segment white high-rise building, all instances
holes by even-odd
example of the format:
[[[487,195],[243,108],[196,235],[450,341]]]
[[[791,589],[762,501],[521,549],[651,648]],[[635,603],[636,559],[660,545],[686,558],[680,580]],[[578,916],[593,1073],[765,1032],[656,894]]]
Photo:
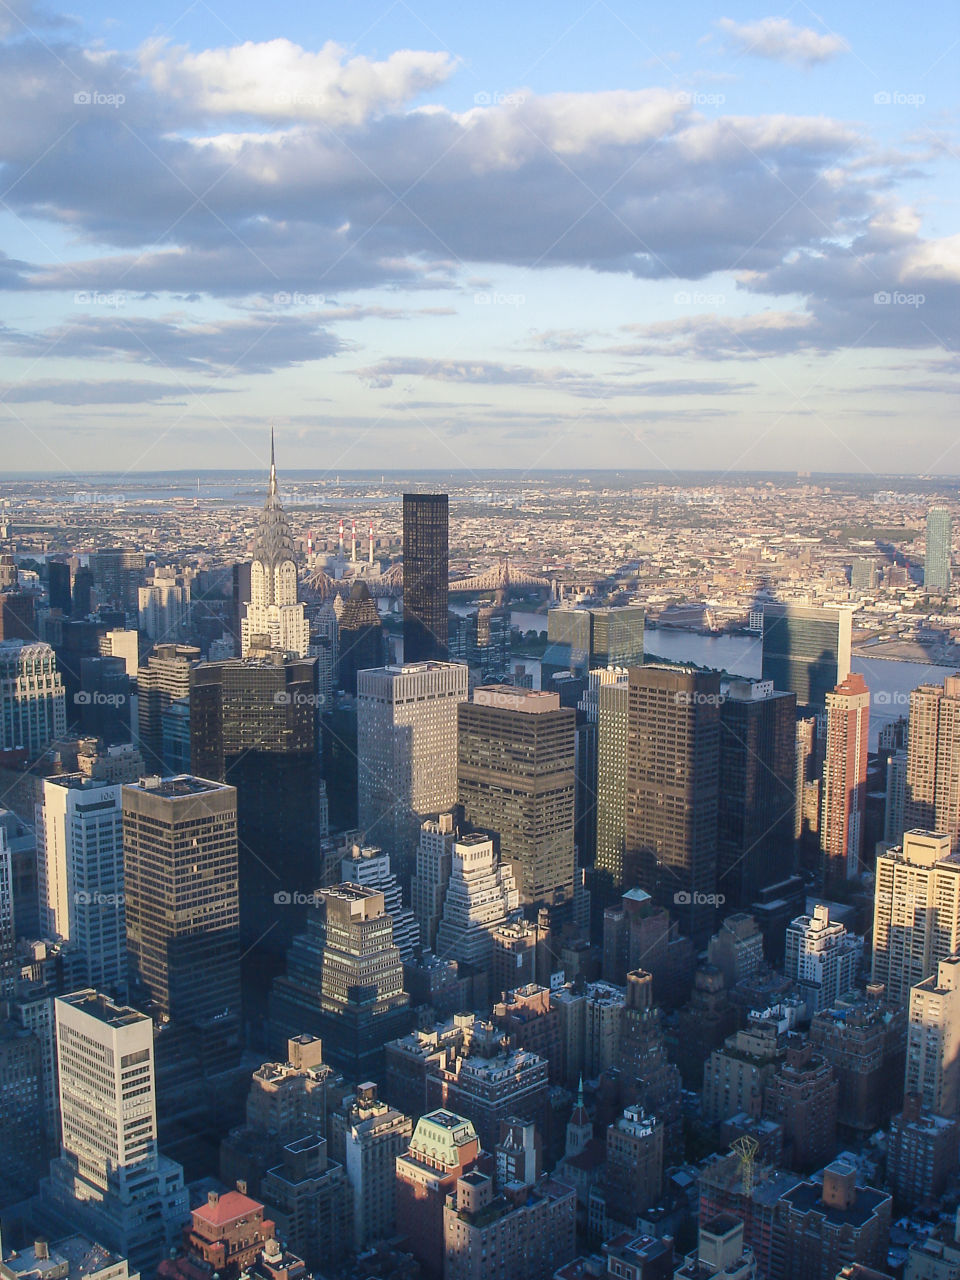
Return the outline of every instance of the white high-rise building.
[[[427,951],[435,951],[437,932],[442,915],[444,901],[452,867],[453,848],[457,838],[452,813],[441,813],[436,820],[428,819],[421,824],[420,839],[416,857],[416,873],[411,882],[411,900],[414,914],[418,920],[421,944]]]
[[[468,698],[468,666],[460,664],[433,661],[360,671],[357,678],[357,733],[359,824],[366,840],[390,851],[402,883],[412,872],[423,819],[449,810],[457,803],[457,706]]]
[[[848,934],[843,923],[830,920],[829,906],[817,903],[812,916],[799,916],[790,923],[786,932],[784,972],[797,984],[800,993],[805,999],[809,1016],[834,1005],[839,997],[854,989],[859,958],[862,950],[862,940]]]
[[[41,920],[46,935],[72,943],[84,955],[86,984],[102,991],[125,992],[127,967],[122,824],[122,786],[71,773],[43,780],[42,801],[36,808],[39,889]]]
[[[960,956],[954,955],[939,962],[937,973],[912,988],[910,993],[904,1092],[918,1094],[925,1109],[932,1114],[955,1119],[960,1107]]]
[[[911,988],[936,974],[939,963],[960,951],[960,855],[952,855],[950,834],[918,830],[905,831],[902,844],[877,857],[873,933],[872,981],[884,983],[889,1000],[907,1006]]]
[[[383,894],[385,909],[393,921],[393,942],[399,951],[401,960],[410,961],[419,942],[419,927],[413,912],[402,905],[402,892],[396,876],[392,873],[389,855],[376,846],[362,846],[354,844],[350,852],[341,860],[341,881],[374,889]]]
[[[64,737],[66,732],[66,716],[64,688],[52,647],[45,643],[29,643],[13,640],[0,642],[0,750],[25,749],[31,760],[37,759],[51,743]]]
[[[263,647],[307,657],[310,646],[310,629],[304,607],[298,600],[298,579],[294,545],[287,518],[279,498],[273,441],[271,432],[271,457],[268,495],[260,516],[251,568],[251,598],[246,607],[246,616],[241,619],[241,657],[248,657],[252,649]]]
[[[888,757],[886,773],[886,788],[884,818],[884,842],[889,846],[899,844],[905,828],[906,777],[907,769],[907,751],[895,751]]]
[[[62,1144],[60,1157],[54,1160],[42,1193],[57,1213],[76,1223],[78,1228],[130,1260],[132,1268],[154,1267],[165,1251],[179,1241],[181,1229],[189,1215],[189,1201],[181,1166],[157,1153],[153,1026],[150,1019],[132,1008],[117,1005],[92,989],[56,999],[56,1026]]]
[[[166,576],[163,570],[157,570],[151,582],[138,588],[138,629],[150,640],[156,644],[176,641],[190,617],[190,597],[191,589],[189,579],[178,581],[175,576]]]
[[[377,1098],[377,1085],[370,1083],[358,1084],[356,1099],[347,1111],[345,1131],[345,1169],[353,1194],[353,1247],[358,1254],[375,1242],[389,1238],[396,1231],[396,1158],[407,1151],[412,1134],[412,1119]]]
[[[479,833],[464,836],[453,845],[451,873],[445,896],[443,914],[437,933],[437,953],[441,959],[451,959],[480,968],[488,967],[492,961],[493,933],[519,906],[519,892],[510,864],[501,864],[491,839]]]
[[[0,1001],[10,997],[13,992],[15,949],[15,926],[14,919],[12,855],[6,829],[0,823]]]

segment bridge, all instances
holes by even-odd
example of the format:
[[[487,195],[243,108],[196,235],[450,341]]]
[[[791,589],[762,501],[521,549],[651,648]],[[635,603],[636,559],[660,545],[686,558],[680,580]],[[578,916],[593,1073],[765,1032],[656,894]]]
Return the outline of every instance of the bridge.
[[[505,598],[512,587],[533,587],[553,591],[555,585],[552,579],[522,570],[511,569],[509,557],[501,557],[497,565],[478,575],[451,580],[449,586],[450,593],[476,593],[492,591]]]
[[[556,593],[558,586],[556,580],[521,569],[511,568],[509,557],[501,557],[498,564],[477,575],[450,579],[449,590],[451,594],[494,592],[502,603],[512,588],[533,588]],[[347,572],[343,578],[335,579],[320,567],[308,575],[307,588],[324,601],[331,600],[337,594],[347,595],[356,580],[364,581],[373,597],[400,597],[403,589],[403,563],[396,563],[384,575]],[[348,571],[359,567],[349,563]]]

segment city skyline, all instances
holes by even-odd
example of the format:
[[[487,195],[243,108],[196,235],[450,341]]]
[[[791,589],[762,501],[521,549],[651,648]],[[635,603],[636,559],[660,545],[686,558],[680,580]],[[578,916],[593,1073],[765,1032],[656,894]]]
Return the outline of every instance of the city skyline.
[[[835,3],[820,16],[804,5],[777,17],[739,3],[638,16],[609,4],[563,3],[548,16],[489,6],[482,23],[431,1],[381,10],[366,0],[315,25],[290,6],[176,9],[161,2],[119,16],[97,0],[72,20],[17,0],[0,28],[6,113],[2,283],[13,304],[0,338],[0,390],[12,469],[145,471],[189,452],[200,469],[228,456],[260,463],[260,423],[273,416],[289,441],[286,467],[428,464],[469,470],[505,454],[522,469],[624,465],[678,471],[691,456],[716,468],[895,472],[908,432],[918,471],[944,475],[957,467],[948,396],[955,363],[958,274],[954,175],[955,17],[944,2],[925,7],[923,24],[878,21],[859,5]]]

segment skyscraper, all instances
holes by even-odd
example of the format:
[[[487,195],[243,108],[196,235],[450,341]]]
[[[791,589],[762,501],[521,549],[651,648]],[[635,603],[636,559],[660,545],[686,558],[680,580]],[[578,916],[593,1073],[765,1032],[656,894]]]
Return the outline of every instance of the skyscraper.
[[[241,950],[245,952],[244,993],[246,1009],[262,1011],[271,980],[281,971],[283,957],[291,937],[302,928],[306,913],[305,901],[319,882],[321,770],[318,749],[317,661],[271,651],[264,656],[198,664],[191,671],[190,706],[191,770],[196,776],[225,783],[236,790],[239,861],[239,925]]]
[[[719,830],[717,884],[727,911],[747,907],[763,887],[781,881],[793,868],[796,750],[796,697],[793,693],[775,692],[772,683],[766,681],[732,680],[724,687],[720,713],[720,776],[718,826]]]
[[[826,694],[827,733],[824,766],[820,834],[823,859],[823,881],[825,885],[837,885],[858,875],[863,848],[868,748],[870,693],[862,675],[850,674],[833,692]]]
[[[812,916],[806,915],[795,918],[786,931],[784,972],[797,986],[807,1005],[807,1013],[810,1018],[823,1009],[833,1008],[839,998],[855,988],[861,949],[858,940],[848,935],[846,927],[838,921],[831,921],[829,906],[816,903]]]
[[[352,696],[357,694],[357,671],[382,667],[387,658],[386,638],[376,605],[365,582],[361,579],[354,583],[337,622],[338,686]]]
[[[798,707],[823,709],[826,703],[826,695],[850,674],[852,634],[852,611],[846,608],[838,609],[789,603],[766,603],[763,610],[762,679],[773,682],[775,690],[796,693]]]
[[[410,1031],[411,1018],[399,951],[394,944],[391,918],[385,909],[383,894],[371,888],[343,884],[318,892],[318,906],[308,914],[306,933],[296,936],[287,954],[287,972],[276,980],[270,999],[271,1034],[278,1046],[284,1046],[288,1038],[305,1032],[322,1038],[325,1057],[351,1080],[366,1080],[377,1074],[382,1065],[384,1043]]]
[[[611,666],[625,668],[642,664],[644,659],[644,610],[638,606],[595,608],[556,608],[548,610],[548,641],[555,649],[554,657],[556,665],[572,670],[584,671]]]
[[[436,820],[427,819],[421,826],[420,842],[416,857],[416,873],[411,882],[411,905],[419,924],[421,945],[426,950],[435,951],[438,926],[443,913],[445,895],[452,869],[453,846],[458,838],[452,814],[441,812]]]
[[[444,899],[443,911],[437,934],[437,955],[480,969],[490,969],[493,953],[493,933],[520,904],[511,865],[498,859],[492,840],[479,833],[464,836],[453,845],[452,868]]]
[[[407,493],[403,495],[403,626],[404,662],[445,661],[448,651],[448,605],[449,583],[448,552],[448,496],[444,494]]]
[[[150,777],[122,788],[123,834],[129,982],[131,991],[147,1001],[157,1020],[169,1020],[181,1028],[205,1029],[215,1022],[227,1033],[230,1020],[238,1020],[240,991],[238,934],[237,799],[235,788],[185,775],[167,778]]]
[[[347,1111],[345,1141],[345,1170],[353,1192],[353,1248],[358,1254],[372,1244],[395,1235],[396,1199],[396,1160],[409,1146],[413,1128],[412,1119],[379,1099],[376,1084],[364,1083],[358,1087],[355,1100]]]
[[[170,643],[157,645],[139,668],[137,678],[138,696],[139,744],[147,769],[163,772],[167,771],[163,753],[163,713],[173,702],[189,696],[191,668],[202,658],[198,647]]]
[[[102,992],[125,993],[127,968],[123,862],[121,786],[89,779],[80,774],[65,774],[43,780],[41,801],[36,810],[38,881],[45,936],[70,941],[83,955],[84,982]]]
[[[61,1156],[53,1162],[44,1194],[54,1209],[100,1242],[129,1259],[132,1267],[153,1267],[163,1252],[178,1241],[190,1207],[181,1167],[157,1152],[153,1027],[148,1017],[88,989],[56,999],[56,1030],[62,1145]]]
[[[458,710],[458,792],[466,820],[475,827],[493,834],[501,862],[512,864],[522,902],[555,908],[572,902],[574,877],[575,710],[561,707],[559,695],[507,686],[477,687],[472,702],[464,702]]]
[[[678,915],[683,933],[705,943],[713,924],[716,889],[718,829],[720,715],[720,676],[690,668],[650,666],[629,670],[625,838],[628,878]]]
[[[402,906],[402,891],[396,876],[392,871],[389,855],[378,847],[354,844],[341,859],[339,877],[341,882],[371,888],[383,894],[385,909],[392,919],[393,941],[399,952],[402,961],[410,961],[419,945],[419,924],[411,909]]]
[[[907,1048],[904,1085],[905,1093],[918,1095],[924,1108],[934,1115],[955,1119],[960,1108],[960,955],[953,955],[939,961],[936,974],[913,986],[910,991]]]
[[[259,519],[250,574],[250,600],[241,623],[241,656],[246,657],[253,650],[273,649],[303,657],[309,652],[309,624],[303,607],[298,600],[298,578],[294,546],[289,524],[278,494],[273,438],[271,430],[271,464],[267,499]]]
[[[20,641],[0,641],[0,750],[25,749],[31,760],[38,758],[52,742],[64,737],[67,725],[64,687],[53,649],[46,643],[26,644]]]
[[[949,834],[953,850],[960,849],[960,687],[960,673],[946,677],[943,685],[922,685],[912,691],[910,697],[903,821],[904,829],[920,828]]]
[[[905,1007],[911,987],[935,975],[939,962],[960,951],[960,857],[951,853],[949,836],[921,830],[905,831],[902,844],[877,857],[873,932],[872,981],[885,985],[888,1000]]]
[[[597,801],[596,809],[597,823],[596,854],[593,889],[598,906],[605,906],[617,900],[624,886],[624,870],[628,688],[628,675],[624,672],[610,683],[601,683],[598,694]]]
[[[407,883],[412,872],[423,819],[451,809],[457,800],[457,706],[468,697],[468,670],[465,665],[437,662],[424,662],[365,671],[358,673],[357,734],[359,825],[367,842],[377,844],[389,852],[402,883]]]
[[[951,584],[951,564],[952,524],[949,510],[944,507],[937,506],[929,508],[926,524],[926,544],[923,582],[925,590],[943,594],[949,592]]]

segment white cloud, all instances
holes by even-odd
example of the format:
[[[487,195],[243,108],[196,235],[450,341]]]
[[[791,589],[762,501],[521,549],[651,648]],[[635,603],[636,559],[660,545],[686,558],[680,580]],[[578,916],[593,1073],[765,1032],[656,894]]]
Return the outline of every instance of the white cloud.
[[[721,18],[716,25],[729,37],[732,47],[741,53],[810,67],[850,50],[846,40],[834,33],[820,33],[811,28],[799,27],[783,17],[768,17],[753,22],[739,23],[729,18]]]

